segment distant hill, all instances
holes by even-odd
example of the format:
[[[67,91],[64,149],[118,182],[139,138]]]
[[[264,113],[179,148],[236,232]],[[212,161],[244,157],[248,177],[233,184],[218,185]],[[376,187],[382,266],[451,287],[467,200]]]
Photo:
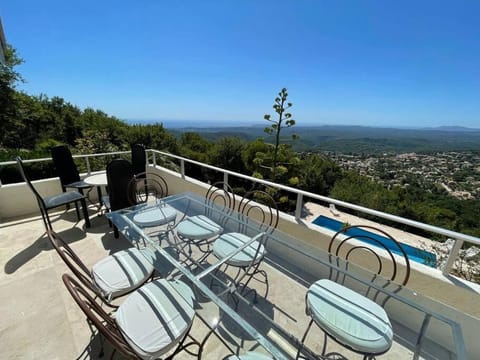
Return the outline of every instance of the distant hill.
[[[297,126],[284,130],[283,135],[287,137],[292,133],[297,133],[301,139],[294,143],[294,149],[298,151],[333,151],[347,153],[412,152],[453,151],[480,150],[480,129],[476,129],[457,127],[445,127],[414,129],[382,128],[376,127],[324,125],[326,126]],[[207,139],[213,141],[225,136],[236,136],[246,141],[250,141],[260,137],[266,138],[262,124],[253,126],[220,127],[188,127],[181,129],[168,129],[177,136],[186,131],[191,131],[199,133]]]
[[[446,131],[463,132],[480,131],[480,129],[476,128],[471,128],[459,126],[439,126],[441,127],[436,127],[424,128],[424,130],[433,130]]]

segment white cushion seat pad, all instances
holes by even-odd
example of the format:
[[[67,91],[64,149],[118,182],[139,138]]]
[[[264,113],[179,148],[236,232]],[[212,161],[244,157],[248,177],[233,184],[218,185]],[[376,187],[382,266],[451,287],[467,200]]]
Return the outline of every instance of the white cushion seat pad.
[[[92,268],[91,272],[95,283],[101,290],[104,295],[107,299],[112,299],[125,294],[136,288],[145,282],[150,277],[154,270],[153,263],[154,254],[148,249],[143,249],[131,248],[129,249],[117,252],[97,262]]]
[[[164,225],[176,219],[177,214],[176,210],[172,207],[168,205],[163,205],[146,210],[138,213],[133,217],[133,221],[140,226],[148,227]]]
[[[223,230],[223,228],[212,220],[207,217],[203,215],[195,215],[184,220],[180,222],[177,226],[177,234],[184,238],[194,240],[203,240],[208,239],[216,235],[220,234]]]
[[[229,233],[223,234],[218,238],[215,241],[213,245],[213,252],[216,257],[220,259],[226,258],[227,256],[252,239],[252,238],[244,234],[235,232],[233,233]],[[256,264],[262,259],[265,254],[265,247],[256,240],[255,241],[226,261],[226,264],[238,267],[242,267],[249,266],[252,262]],[[257,252],[258,248],[258,253],[256,257],[255,256]]]
[[[326,279],[322,279],[311,285],[307,293],[307,305],[312,317],[317,324],[338,341],[356,351],[368,354],[381,354],[389,350],[392,344],[393,336],[392,326],[384,309],[378,304],[346,287]]]
[[[184,283],[178,280],[170,281],[160,279],[149,283],[136,290],[121,304],[116,313],[116,321],[126,340],[139,356],[143,359],[156,359],[171,349],[182,340],[190,328],[195,314],[194,307],[195,296],[190,288]]]
[[[240,355],[232,355],[228,356],[225,360],[273,360],[273,358],[264,354],[256,352],[247,352],[247,353]]]

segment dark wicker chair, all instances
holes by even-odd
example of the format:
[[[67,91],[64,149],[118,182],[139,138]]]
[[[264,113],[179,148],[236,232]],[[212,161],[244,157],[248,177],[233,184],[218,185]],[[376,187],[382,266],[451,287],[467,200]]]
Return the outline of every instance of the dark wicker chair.
[[[53,147],[51,149],[51,154],[54,166],[58,175],[60,179],[63,192],[65,192],[67,188],[73,188],[77,190],[83,195],[83,190],[90,189],[92,188],[92,185],[86,183],[81,179],[77,168],[74,162],[70,151],[68,147],[64,145]]]
[[[399,291],[403,285],[407,284],[410,274],[410,265],[408,257],[401,244],[383,230],[371,226],[361,225],[344,227],[332,237],[328,249],[331,266],[329,272],[329,279],[318,280],[309,287],[306,296],[306,313],[312,318],[302,339],[302,345],[314,321],[325,333],[323,355],[325,354],[327,336],[343,346],[355,352],[363,355],[365,359],[372,359],[379,355],[386,353],[391,347],[393,340],[393,330],[389,319],[383,307],[390,297],[371,286],[366,287],[365,296],[343,285],[348,277],[344,271],[348,270],[349,263],[354,257],[361,258],[370,263],[372,267],[377,264],[377,270],[372,275],[371,282],[381,281],[384,287],[391,286],[395,287],[394,293]],[[398,261],[403,264],[404,268],[399,272]],[[384,250],[381,255],[377,253],[376,249]],[[395,248],[398,255],[394,255],[391,248]]]
[[[26,175],[22,159],[18,156],[16,159],[19,171],[22,177],[35,196],[47,231],[53,229],[48,212],[51,209],[62,206],[66,206],[72,203],[76,204],[75,205],[78,219],[80,220],[80,214],[78,204],[79,202],[82,206],[85,221],[86,228],[90,227],[90,223],[88,215],[88,211],[85,196],[75,191],[70,191],[50,196],[42,197],[35,188],[29,179]]]

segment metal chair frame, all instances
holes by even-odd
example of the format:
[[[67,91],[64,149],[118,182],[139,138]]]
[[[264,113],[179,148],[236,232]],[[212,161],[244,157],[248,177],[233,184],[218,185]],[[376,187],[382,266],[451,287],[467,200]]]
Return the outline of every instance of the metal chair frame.
[[[44,198],[40,195],[26,175],[24,166],[21,157],[17,157],[16,160],[18,165],[19,171],[23,179],[35,196],[39,207],[46,230],[53,230],[53,228],[48,214],[48,210],[59,207],[68,205],[72,203],[75,203],[77,217],[80,221],[80,214],[79,210],[78,203],[81,203],[85,220],[85,225],[88,229],[90,227],[90,223],[88,215],[88,210],[86,202],[86,199],[84,195],[79,195],[80,197],[74,200],[69,199],[59,203],[57,205],[48,207],[45,203]]]
[[[79,282],[67,274],[63,274],[62,279],[68,291],[78,305],[86,316],[88,321],[99,331],[100,336],[107,340],[113,345],[114,349],[110,358],[112,360],[117,350],[123,355],[129,358],[138,359],[142,359],[126,341],[115,320],[111,315],[105,311],[85,289]],[[189,328],[185,335],[171,355],[164,359],[171,359],[181,351],[185,349],[188,353],[193,354],[186,348],[192,345],[201,346],[198,342],[189,335]],[[99,356],[101,358],[104,354],[103,348],[104,342],[102,341],[102,346]],[[184,344],[187,338],[191,339],[190,343]]]
[[[261,233],[265,234],[259,239],[255,254],[251,263],[247,266],[236,266],[226,263],[223,271],[226,272],[230,266],[237,268],[237,274],[232,278],[232,282],[242,295],[246,295],[250,292],[254,292],[254,302],[257,302],[257,293],[255,289],[246,289],[252,278],[265,284],[266,288],[265,297],[268,295],[269,287],[267,273],[259,268],[263,260],[264,254],[259,258],[259,252],[262,246],[266,249],[266,246],[270,235],[274,232],[278,225],[279,219],[279,212],[276,201],[269,193],[261,190],[254,190],[246,193],[239,203],[237,209],[240,217],[239,228],[239,233],[246,233],[250,221],[254,222],[255,228]],[[253,219],[254,213],[258,215],[260,221]],[[259,275],[263,276],[263,281],[254,276]],[[259,199],[263,200],[263,204],[258,203]],[[234,300],[237,306],[239,302],[234,298]]]
[[[219,221],[214,221],[220,226],[224,227],[235,209],[235,195],[231,186],[224,182],[216,182],[210,186],[205,195],[205,200],[204,215],[209,218],[220,214]],[[175,231],[176,232],[172,232],[175,246],[179,252],[184,254],[187,258],[191,258],[192,250],[192,246],[195,246],[203,255],[195,262],[200,263],[206,259],[211,253],[211,245],[219,235],[217,235],[203,239],[198,239],[194,240],[185,238]],[[183,219],[188,216],[184,216],[176,225],[180,224]],[[187,247],[188,252],[184,251]],[[175,230],[174,226],[171,230]]]
[[[112,308],[118,308],[118,306],[114,305],[110,300],[105,297],[95,283],[90,270],[67,243],[66,241],[61,238],[58,234],[53,231],[48,231],[47,234],[51,244],[63,261],[72,272],[82,283],[86,287],[96,295],[94,296],[101,299],[103,303]],[[139,287],[136,287],[122,296],[134,291]],[[153,278],[153,273],[152,276],[146,280],[146,282]],[[143,284],[139,284],[140,287]]]
[[[382,287],[385,288],[393,284],[398,284],[394,293],[399,291],[408,282],[410,275],[410,262],[407,254],[399,242],[383,230],[369,225],[351,225],[343,228],[333,235],[330,241],[328,248],[329,258],[329,262],[339,268],[343,266],[345,270],[348,270],[349,258],[359,251],[366,252],[372,255],[378,265],[376,273],[375,271],[370,282],[373,283],[379,275],[388,280]],[[384,271],[387,267],[382,263],[382,257],[376,253],[374,248],[361,244],[350,246],[345,245],[352,239],[360,240],[367,239],[386,251],[388,255],[387,259],[391,261],[391,271],[390,275],[386,276]],[[392,241],[392,242],[401,254],[399,257],[402,258],[405,265],[405,269],[403,276],[399,274],[396,258],[391,249],[377,237],[369,235],[371,230]],[[325,335],[323,351],[322,355],[325,355],[328,336],[339,344],[352,351],[363,355],[365,359],[371,359],[388,352],[376,353],[364,353],[352,348],[341,340],[336,338],[322,329]],[[341,284],[345,282],[346,274],[340,272],[332,267],[329,268],[329,279]],[[306,339],[308,333],[314,321],[312,317],[302,338],[297,358]],[[377,289],[374,295],[370,294],[371,287],[369,285],[364,297],[371,297],[373,301],[376,301],[381,291]],[[311,316],[311,312],[308,306],[307,298],[308,292],[305,297],[306,311],[306,316]],[[383,307],[390,297],[386,296],[381,303]],[[340,257],[344,257],[345,261],[339,261]],[[363,229],[368,229],[365,233]]]

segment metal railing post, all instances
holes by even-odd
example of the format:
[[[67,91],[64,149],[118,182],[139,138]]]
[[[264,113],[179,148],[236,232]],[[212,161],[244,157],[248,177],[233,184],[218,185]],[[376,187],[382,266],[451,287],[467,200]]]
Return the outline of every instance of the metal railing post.
[[[85,156],[87,170],[87,174],[90,175],[91,173],[91,169],[88,155],[86,158]]]
[[[462,240],[454,239],[450,239],[455,241],[455,242],[449,254],[446,262],[442,270],[442,274],[444,275],[448,275],[457,257],[460,250],[463,245],[464,241]]]
[[[181,159],[180,162],[180,170],[182,179],[185,179],[185,163],[183,159]]]
[[[296,203],[295,218],[296,220],[300,220],[301,218],[302,211],[303,205],[303,194],[299,193],[298,192],[297,197]]]
[[[156,154],[153,150],[152,152],[153,158],[153,164],[155,168],[157,164],[156,161]]]
[[[224,190],[227,191],[228,179],[228,173],[225,173],[224,171],[223,183],[224,181]]]

